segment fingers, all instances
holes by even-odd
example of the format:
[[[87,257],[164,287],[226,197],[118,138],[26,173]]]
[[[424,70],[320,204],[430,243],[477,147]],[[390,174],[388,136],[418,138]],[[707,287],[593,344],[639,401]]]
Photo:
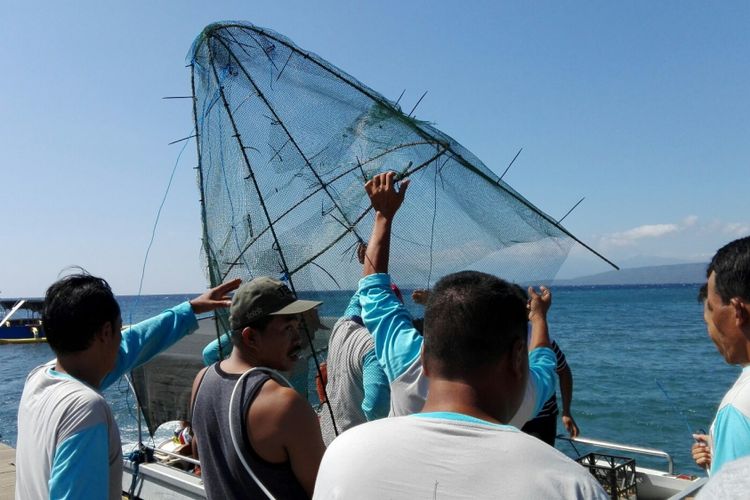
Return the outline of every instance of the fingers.
[[[708,441],[708,435],[699,433],[694,433],[696,434],[692,434],[693,439],[695,440],[697,445],[703,445],[703,446],[707,445]]]
[[[224,298],[230,298],[225,295],[231,291],[235,290],[239,287],[242,282],[241,278],[237,278],[230,281],[224,283],[214,288],[212,291],[213,294],[217,294]]]

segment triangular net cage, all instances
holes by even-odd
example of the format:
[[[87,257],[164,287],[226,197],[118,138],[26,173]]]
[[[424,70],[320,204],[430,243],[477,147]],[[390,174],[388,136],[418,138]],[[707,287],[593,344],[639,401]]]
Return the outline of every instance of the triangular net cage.
[[[356,256],[358,244],[368,240],[374,219],[363,184],[375,174],[391,170],[412,180],[406,199],[394,222],[390,255],[390,273],[402,289],[428,288],[443,275],[463,269],[483,270],[515,282],[538,283],[552,280],[576,240],[569,232],[519,194],[459,143],[428,123],[406,115],[400,107],[331,64],[275,32],[246,23],[230,22],[209,25],[196,39],[189,54],[198,158],[198,173],[203,225],[203,249],[209,282],[213,286],[237,276],[245,280],[264,275],[284,279],[299,296],[323,299],[334,290],[355,290],[363,269]],[[151,430],[171,415],[170,404],[185,419],[188,411],[183,392],[189,393],[190,372],[201,367],[189,365],[184,350],[177,345],[170,354],[186,374],[160,381],[161,386],[176,397],[166,402],[158,390],[142,397],[164,411],[147,418]],[[227,330],[226,315],[218,316],[217,331]],[[188,380],[188,388],[178,388],[176,378]],[[303,391],[314,401],[314,388]],[[325,349],[325,339],[318,338],[319,348]],[[158,371],[159,358],[150,364]]]
[[[574,242],[566,231],[504,182],[460,144],[431,125],[408,116],[395,104],[334,66],[275,32],[244,23],[221,23],[208,26],[196,40],[189,57],[192,64],[201,195],[203,200],[204,248],[212,284],[234,277],[249,278],[261,275],[288,278],[297,292],[355,288],[361,273],[355,247],[369,237],[374,217],[362,184],[374,174],[390,170],[411,179],[411,186],[393,227],[390,273],[403,288],[428,287],[440,276],[463,269],[485,270],[512,281],[544,281],[553,278]]]

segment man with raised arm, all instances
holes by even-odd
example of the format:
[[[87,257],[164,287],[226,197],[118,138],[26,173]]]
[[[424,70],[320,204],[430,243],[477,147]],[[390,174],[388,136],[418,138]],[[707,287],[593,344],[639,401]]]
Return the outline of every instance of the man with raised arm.
[[[427,393],[428,385],[422,369],[420,354],[424,338],[414,327],[411,317],[402,302],[397,299],[390,289],[391,280],[388,271],[391,230],[393,220],[404,199],[409,183],[408,179],[402,181],[400,191],[396,189],[395,172],[389,172],[374,176],[365,186],[375,212],[375,221],[363,264],[363,277],[360,281],[358,289],[365,325],[373,335],[379,362],[383,366],[391,386],[391,416],[406,415],[422,410]],[[555,372],[556,361],[549,345],[546,310],[531,321],[531,337],[529,343],[530,372],[522,404],[509,423],[520,428],[540,411],[544,404],[554,393],[557,378]]]
[[[375,211],[375,222],[366,257],[364,277],[359,286],[364,320],[373,335],[377,355],[391,382],[392,414],[403,415],[362,424],[340,435],[327,449],[316,481],[315,498],[399,498],[608,498],[590,473],[561,453],[509,424],[525,405],[528,416],[549,397],[554,381],[555,358],[550,349],[545,316],[552,297],[545,287],[538,293],[529,288],[530,301],[518,286],[484,273],[466,271],[445,276],[437,282],[425,309],[424,338],[418,335],[404,309],[392,295],[387,269],[391,224],[403,200],[408,182],[404,181],[400,191],[395,190],[393,173],[378,175],[365,185]],[[527,345],[527,328],[530,319],[534,331]],[[530,373],[529,364],[536,366],[537,374]]]
[[[207,498],[226,500],[246,498],[274,498],[287,499],[308,498],[312,495],[319,464],[325,448],[317,418],[312,408],[276,371],[290,371],[302,353],[300,330],[301,315],[322,303],[297,299],[282,282],[266,277],[259,277],[241,286],[232,299],[229,322],[231,327],[233,348],[228,358],[201,370],[194,381],[192,394],[193,408],[192,421]]]
[[[694,435],[697,442],[693,445],[692,453],[697,465],[709,468],[712,475],[728,462],[750,455],[750,236],[730,242],[717,251],[708,267],[707,286],[698,297],[704,301],[704,317],[710,337],[727,363],[742,366],[742,372],[735,383],[722,399],[708,436],[701,434]]]
[[[57,358],[32,370],[26,381],[18,410],[18,445],[16,457],[16,500],[57,499],[120,499],[122,491],[122,455],[119,431],[111,409],[100,392],[118,380],[120,376],[143,364],[197,328],[196,315],[229,306],[230,301],[226,294],[239,286],[240,280],[235,280],[209,290],[200,296],[122,331],[122,320],[119,306],[106,280],[86,274],[76,274],[64,278],[51,285],[46,293],[42,320],[48,342]]]

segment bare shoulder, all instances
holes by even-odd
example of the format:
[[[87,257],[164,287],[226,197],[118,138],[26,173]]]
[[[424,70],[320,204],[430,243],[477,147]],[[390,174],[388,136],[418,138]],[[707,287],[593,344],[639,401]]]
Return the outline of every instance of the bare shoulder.
[[[261,413],[266,417],[286,422],[296,421],[311,417],[315,418],[315,414],[307,401],[293,389],[283,385],[271,378],[264,384],[250,409],[254,412]]]

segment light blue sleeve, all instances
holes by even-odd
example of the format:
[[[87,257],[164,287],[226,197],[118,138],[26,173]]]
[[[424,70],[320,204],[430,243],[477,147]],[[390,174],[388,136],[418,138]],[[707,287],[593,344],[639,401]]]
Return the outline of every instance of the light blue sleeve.
[[[70,436],[57,447],[53,460],[48,486],[50,499],[76,500],[81,499],[104,499],[109,498],[109,473],[108,432],[106,423],[101,423],[90,427]]]
[[[380,365],[374,349],[367,352],[363,358],[363,377],[364,395],[361,407],[368,421],[386,417],[390,409],[390,388],[387,376]]]
[[[723,465],[736,459],[750,454],[750,419],[731,404],[721,408],[717,414],[713,429],[713,439],[711,475],[714,475]]]
[[[189,302],[186,302],[167,310],[156,316],[139,323],[122,332],[122,338],[115,368],[105,377],[100,386],[100,390],[104,390],[118,380],[122,375],[143,364],[178,341],[186,335],[195,331],[198,327],[197,319]]]
[[[555,354],[550,348],[544,347],[533,349],[529,354],[529,375],[536,388],[536,398],[533,415],[535,416],[541,411],[547,400],[551,398],[555,393],[557,384],[557,375],[556,370],[557,362]]]
[[[348,317],[357,316],[361,316],[361,309],[359,293],[358,291],[355,291],[348,304],[344,312],[343,316]]]
[[[367,275],[360,280],[358,290],[363,319],[366,327],[372,334],[375,345],[375,353],[388,378],[389,382],[393,382],[419,357],[423,341],[422,337],[413,325],[411,316],[404,306],[397,298],[390,287],[390,275],[383,273]]]
[[[229,356],[232,352],[233,346],[229,332],[224,334],[218,339],[213,341],[206,345],[202,352],[203,360],[205,366],[209,366]],[[219,343],[221,343],[221,351],[224,355],[220,357]]]

